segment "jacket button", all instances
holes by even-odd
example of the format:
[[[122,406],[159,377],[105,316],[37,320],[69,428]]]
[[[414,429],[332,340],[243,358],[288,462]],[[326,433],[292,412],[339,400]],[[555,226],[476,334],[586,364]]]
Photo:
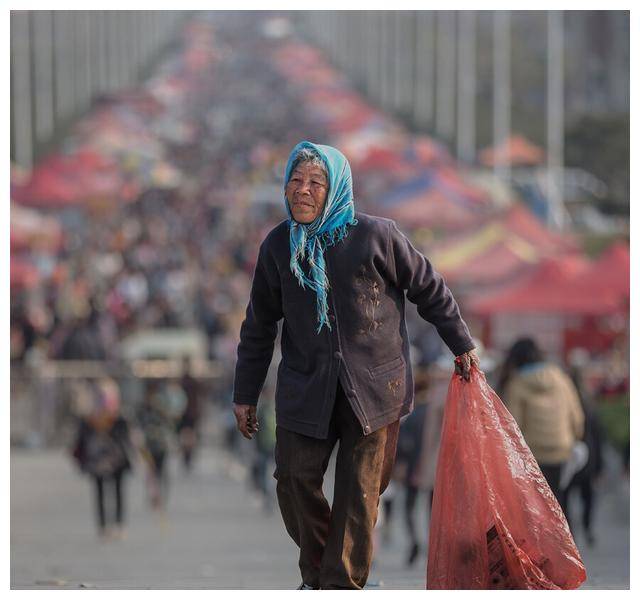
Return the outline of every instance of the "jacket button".
[[[342,359],[342,353],[340,351],[336,351],[334,354],[334,357],[339,360]]]
[[[351,389],[350,392],[351,396],[355,397],[356,396],[356,392],[355,389]]]
[[[368,433],[369,431],[370,433],[370,429],[371,429],[369,425],[367,425],[366,427],[365,425],[364,431]]]

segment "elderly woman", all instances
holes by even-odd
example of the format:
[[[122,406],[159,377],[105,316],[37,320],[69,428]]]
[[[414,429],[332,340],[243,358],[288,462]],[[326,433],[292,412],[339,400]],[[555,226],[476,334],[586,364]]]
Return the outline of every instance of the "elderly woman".
[[[303,141],[292,150],[284,173],[287,218],[270,231],[260,246],[246,317],[241,327],[233,399],[238,428],[249,440],[258,429],[256,406],[271,361],[279,320],[283,320],[281,342],[282,354],[276,390],[276,493],[286,529],[300,549],[299,565],[302,577],[301,589],[362,589],[368,579],[372,556],[372,531],[377,519],[379,497],[388,484],[395,456],[400,418],[412,411],[414,392],[404,311],[405,296],[418,307],[419,314],[434,325],[456,359],[456,372],[467,379],[471,363],[477,361],[472,338],[449,289],[427,259],[417,251],[393,221],[354,211],[351,169],[345,157],[335,148]],[[322,492],[323,479],[333,448],[339,439],[333,503],[331,508]]]

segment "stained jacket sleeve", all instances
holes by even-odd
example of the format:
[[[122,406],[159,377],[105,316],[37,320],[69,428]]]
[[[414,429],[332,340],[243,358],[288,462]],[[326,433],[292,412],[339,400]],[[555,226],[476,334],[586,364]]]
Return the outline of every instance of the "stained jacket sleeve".
[[[254,273],[250,298],[246,311],[246,317],[241,326],[234,380],[233,402],[239,404],[257,405],[259,396],[265,381],[270,363],[272,359],[275,339],[278,331],[277,323],[283,317],[281,299],[280,281],[275,263],[269,253],[266,239],[261,245]]]
[[[461,316],[458,305],[444,279],[433,267],[429,260],[414,247],[406,236],[400,231],[395,223],[391,222],[389,228],[387,263],[391,279],[396,286],[406,291],[407,299],[417,305],[418,312],[421,317],[435,326],[440,336],[456,357],[476,347],[467,326]]]

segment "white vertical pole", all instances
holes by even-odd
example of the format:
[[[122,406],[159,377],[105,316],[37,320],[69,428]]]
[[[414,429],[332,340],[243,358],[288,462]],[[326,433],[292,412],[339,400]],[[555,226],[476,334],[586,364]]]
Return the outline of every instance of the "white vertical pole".
[[[549,224],[561,230],[564,226],[564,183],[563,179],[564,157],[564,48],[563,11],[548,11],[548,48],[547,75],[548,84],[547,105],[547,158],[549,213]]]
[[[82,80],[82,74],[79,65],[79,57],[80,53],[78,49],[79,32],[78,29],[78,18],[77,11],[71,10],[66,11],[67,20],[68,50],[69,57],[68,66],[71,85],[69,91],[71,106],[70,113],[70,117],[74,118],[81,106],[81,95],[80,91]]]
[[[88,53],[87,68],[89,76],[90,90],[91,100],[99,93],[99,87],[97,61],[98,45],[98,28],[96,23],[96,19],[98,12],[93,10],[88,12],[87,30],[88,34]]]
[[[141,39],[141,66],[146,64],[147,59],[148,55],[149,41],[149,18],[147,10],[142,10],[141,13],[140,33]]]
[[[131,54],[129,59],[131,63],[131,69],[133,77],[137,79],[140,63],[140,45],[139,11],[133,10],[128,13],[131,24],[130,28],[131,42]]]
[[[475,159],[475,142],[476,120],[475,108],[476,78],[476,24],[474,11],[463,11],[459,12],[460,24],[458,39],[459,44],[458,91],[457,155],[460,160],[471,162]]]
[[[125,11],[118,10],[116,11],[117,19],[117,27],[116,32],[117,38],[118,60],[117,60],[119,76],[119,87],[121,88],[125,87],[128,82],[128,74],[127,63],[128,59],[127,54],[127,39],[126,18]]]
[[[452,142],[455,126],[455,94],[456,80],[455,73],[456,67],[455,14],[451,11],[439,11],[437,17],[438,22],[437,31],[437,75],[436,131],[439,136],[448,142]]]
[[[110,92],[117,87],[117,70],[115,50],[115,37],[113,33],[115,28],[114,21],[114,15],[112,10],[107,10],[103,13],[105,24],[104,30],[105,42],[106,69],[107,79],[106,91]]]
[[[415,55],[415,33],[416,29],[415,22],[416,12],[411,10],[406,10],[400,12],[401,18],[401,53],[402,59],[401,66],[402,70],[401,87],[401,103],[400,107],[404,115],[413,113],[413,103],[415,80],[415,71],[414,67]]]
[[[68,11],[54,11],[55,27],[54,33],[55,57],[56,107],[56,119],[67,120],[72,114],[74,109],[73,102],[73,90],[74,82],[72,61],[73,57],[73,36],[72,25]]]
[[[366,54],[366,67],[367,71],[366,75],[367,91],[370,97],[377,101],[378,83],[377,52],[377,45],[380,41],[376,35],[376,22],[377,16],[371,10],[365,13],[366,32],[365,30]]]
[[[53,80],[52,63],[53,41],[51,20],[52,16],[52,11],[32,11],[34,30],[34,61],[35,101],[36,105],[35,116],[35,137],[37,142],[44,142],[50,138],[54,130]]]
[[[127,10],[122,12],[122,27],[123,33],[124,65],[127,83],[129,84],[135,81],[134,75],[135,67],[134,38],[133,15],[132,11]]]
[[[510,14],[506,11],[495,11],[494,16],[494,57],[493,61],[494,71],[493,131],[494,147],[507,142],[510,134],[511,124],[511,90],[510,63]],[[511,173],[510,164],[496,165],[494,169],[495,176],[506,181],[510,180]]]
[[[419,127],[427,128],[433,125],[434,102],[435,48],[435,13],[431,11],[419,11],[416,18],[418,24],[416,46],[416,71],[417,75],[414,92],[416,98],[414,116]]]
[[[83,109],[87,108],[91,99],[91,73],[89,63],[89,37],[90,33],[89,28],[89,15],[88,11],[74,11],[74,17],[75,43],[74,47],[76,70],[76,85],[77,107]]]
[[[394,58],[394,83],[393,106],[396,111],[402,109],[403,95],[403,87],[406,83],[404,80],[405,72],[403,66],[405,59],[403,52],[404,44],[404,37],[402,11],[393,11],[394,43],[392,51]]]
[[[391,106],[391,96],[392,88],[391,71],[392,67],[390,59],[391,53],[391,29],[392,23],[390,23],[387,11],[380,13],[380,42],[381,53],[380,57],[381,69],[381,103],[384,109],[389,109]]]
[[[29,16],[27,11],[11,11],[11,40],[12,100],[14,116],[14,154],[16,163],[27,169],[31,168],[33,163],[33,128],[31,107],[32,97],[30,66],[30,55]]]

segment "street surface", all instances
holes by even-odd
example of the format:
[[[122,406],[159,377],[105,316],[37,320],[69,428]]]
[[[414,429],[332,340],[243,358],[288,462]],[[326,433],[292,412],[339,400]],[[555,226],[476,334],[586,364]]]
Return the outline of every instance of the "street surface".
[[[128,479],[128,518],[127,537],[123,540],[99,541],[94,526],[93,489],[62,451],[34,451],[11,449],[11,587],[38,589],[90,588],[213,589],[294,589],[300,581],[297,565],[297,549],[286,533],[277,507],[268,515],[246,481],[247,472],[241,461],[216,447],[203,448],[195,471],[189,476],[182,472],[176,459],[172,460],[170,502],[166,516],[162,517],[148,508],[145,495],[143,466],[138,462],[135,473]],[[629,512],[628,487],[613,484],[621,479],[613,472],[610,482],[603,485],[595,526],[598,543],[593,549],[587,548],[578,530],[576,540],[586,564],[589,578],[583,589],[629,589]],[[381,589],[424,589],[426,555],[422,554],[411,569],[404,566],[408,543],[403,527],[402,498],[398,493],[389,543],[382,546],[380,538],[370,582]],[[426,513],[417,522],[427,539]],[[326,484],[327,497],[331,500],[331,485]],[[240,445],[246,450],[250,442],[243,439]],[[270,466],[269,483],[275,484]]]

